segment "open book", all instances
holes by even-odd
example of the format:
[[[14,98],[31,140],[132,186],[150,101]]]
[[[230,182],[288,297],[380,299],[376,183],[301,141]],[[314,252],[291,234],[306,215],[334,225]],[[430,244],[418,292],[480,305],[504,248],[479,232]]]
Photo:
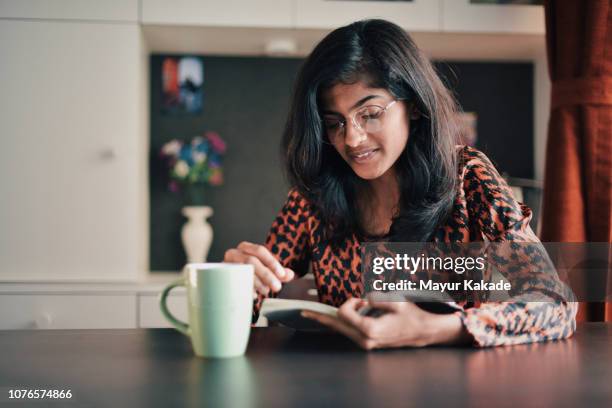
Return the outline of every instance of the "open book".
[[[269,324],[274,325],[279,325],[303,331],[317,331],[326,330],[327,328],[316,321],[302,317],[300,313],[304,310],[316,312],[336,317],[338,309],[332,306],[318,302],[303,300],[271,298],[266,298],[263,303],[259,314],[267,318]],[[462,308],[449,298],[440,298],[438,293],[438,299],[433,299],[430,294],[422,293],[416,296],[412,295],[410,300],[414,302],[423,309],[432,313],[441,314],[453,313]],[[384,312],[379,309],[375,309],[367,306],[359,310],[360,315],[375,317],[381,316]]]
[[[259,314],[267,318],[269,325],[279,325],[303,331],[317,331],[324,330],[327,328],[316,321],[302,317],[300,313],[304,310],[312,311],[336,317],[337,313],[337,308],[329,305],[313,301],[289,299],[271,298],[266,298],[263,303]]]

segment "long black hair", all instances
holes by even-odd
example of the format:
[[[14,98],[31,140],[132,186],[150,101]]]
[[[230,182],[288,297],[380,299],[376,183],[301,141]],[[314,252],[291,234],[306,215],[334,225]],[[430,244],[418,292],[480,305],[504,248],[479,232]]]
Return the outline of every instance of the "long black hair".
[[[457,172],[455,143],[457,134],[455,122],[457,104],[436,73],[428,59],[418,48],[408,34],[398,26],[385,20],[372,19],[359,21],[337,29],[326,36],[315,48],[302,65],[295,86],[292,103],[286,124],[281,148],[287,176],[290,182],[315,208],[323,222],[325,239],[336,243],[353,233],[364,234],[358,215],[357,193],[365,181],[359,178],[331,145],[327,143],[321,115],[321,94],[338,83],[351,84],[363,79],[372,87],[385,89],[396,98],[413,102],[421,117],[411,121],[407,145],[395,164],[400,188],[399,212],[393,219],[389,236],[390,241],[419,242],[430,240],[437,227],[448,216],[455,196],[457,184]]]

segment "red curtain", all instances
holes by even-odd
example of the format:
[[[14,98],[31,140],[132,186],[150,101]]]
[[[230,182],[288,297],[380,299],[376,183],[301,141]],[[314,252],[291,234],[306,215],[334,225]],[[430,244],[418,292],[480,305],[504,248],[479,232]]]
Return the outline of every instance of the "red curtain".
[[[612,67],[612,11],[611,0],[547,0],[545,4],[547,49],[549,72],[552,84],[551,112],[549,121],[542,219],[542,240],[548,242],[612,242]],[[579,320],[612,320],[612,303],[582,303],[578,315]],[[612,275],[608,273],[608,288],[612,287]]]

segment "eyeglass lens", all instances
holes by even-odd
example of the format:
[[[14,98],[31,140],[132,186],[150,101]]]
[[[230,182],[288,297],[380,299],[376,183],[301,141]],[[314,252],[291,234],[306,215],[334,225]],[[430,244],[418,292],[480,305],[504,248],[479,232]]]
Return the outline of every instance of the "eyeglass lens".
[[[384,111],[383,108],[376,106],[367,106],[355,112],[351,117],[359,131],[373,133],[379,131],[382,127],[382,122],[381,117]],[[344,134],[346,126],[345,122],[338,119],[325,119],[324,124],[327,133],[330,140],[340,137]]]

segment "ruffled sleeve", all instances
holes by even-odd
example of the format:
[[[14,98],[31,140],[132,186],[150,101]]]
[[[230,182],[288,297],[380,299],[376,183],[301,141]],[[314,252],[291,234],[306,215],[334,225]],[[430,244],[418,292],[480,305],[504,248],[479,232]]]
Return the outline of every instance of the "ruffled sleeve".
[[[575,319],[578,303],[552,297],[549,301],[539,302],[522,301],[519,296],[506,302],[487,302],[457,313],[467,331],[472,335],[477,346],[494,346],[536,342],[566,338],[572,335],[576,326]],[[466,148],[464,152],[463,185],[470,220],[482,234],[485,239],[491,242],[502,242],[507,241],[540,243],[529,224],[532,214],[528,207],[516,201],[510,188],[487,157],[477,150]],[[548,286],[560,287],[558,282],[546,282],[542,285],[534,284],[531,278],[530,283],[534,288]]]

